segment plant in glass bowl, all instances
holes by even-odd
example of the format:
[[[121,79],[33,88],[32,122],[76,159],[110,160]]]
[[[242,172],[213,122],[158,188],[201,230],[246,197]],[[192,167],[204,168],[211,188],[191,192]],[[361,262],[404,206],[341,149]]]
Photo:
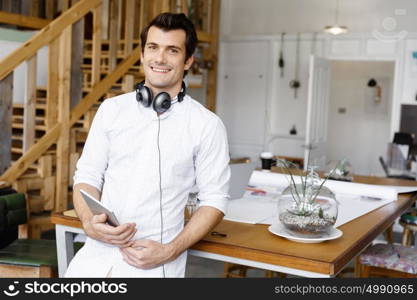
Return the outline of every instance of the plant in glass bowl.
[[[322,180],[316,172],[314,167],[309,166],[306,173],[302,171],[295,169],[293,164],[285,160],[277,160],[277,166],[282,167],[283,171],[289,175],[289,186],[285,188],[280,197],[278,203],[278,212],[279,220],[284,226],[285,230],[294,236],[305,238],[317,238],[329,233],[336,221],[338,212],[338,205],[334,193],[328,188],[323,185],[333,173],[334,169],[330,172],[326,178]],[[298,172],[299,176],[294,175]]]

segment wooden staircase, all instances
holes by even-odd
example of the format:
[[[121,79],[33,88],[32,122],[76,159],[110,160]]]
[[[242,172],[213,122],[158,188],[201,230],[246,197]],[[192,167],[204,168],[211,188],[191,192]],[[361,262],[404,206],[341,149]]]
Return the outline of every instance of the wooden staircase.
[[[1,175],[0,180],[8,182],[17,190],[27,194],[30,217],[24,235],[39,239],[41,231],[53,228],[50,222],[50,213],[71,208],[73,176],[76,164],[81,154],[91,123],[100,104],[105,99],[133,90],[134,83],[143,80],[144,75],[140,65],[140,41],[132,38],[141,30],[131,28],[139,23],[141,27],[162,11],[188,12],[187,1],[153,0],[109,0],[110,11],[107,16],[103,8],[105,1],[95,0],[83,0],[77,1],[20,48],[0,62],[0,114],[2,109],[2,101],[12,102],[10,126],[11,130],[11,166]],[[13,102],[10,91],[12,85],[10,79],[14,69],[23,61],[27,62],[29,75],[36,76],[36,64],[30,68],[38,50],[45,45],[49,46],[48,63],[48,86],[37,86],[26,85],[30,96],[21,103]],[[215,83],[219,0],[211,0],[211,6],[213,22],[210,32],[198,31],[199,40],[205,47],[204,58],[215,64],[209,71],[208,79],[209,85]],[[93,28],[92,36],[83,38],[78,66],[70,61],[72,47],[76,41],[72,32],[78,32],[81,21]],[[71,71],[74,67],[81,71],[81,85],[77,87],[79,100],[70,110],[70,98],[74,92],[70,84],[75,81],[71,78]],[[207,107],[214,109],[215,85],[207,89]],[[103,15],[108,18],[108,28],[102,28]],[[2,85],[7,87],[5,95],[10,98],[2,98]],[[123,9],[122,19],[116,20],[119,13],[113,12]],[[102,38],[104,30],[108,32],[108,39]],[[132,15],[129,9],[135,12],[141,12],[139,16]],[[131,8],[139,3],[141,7]],[[206,45],[213,45],[214,50]]]

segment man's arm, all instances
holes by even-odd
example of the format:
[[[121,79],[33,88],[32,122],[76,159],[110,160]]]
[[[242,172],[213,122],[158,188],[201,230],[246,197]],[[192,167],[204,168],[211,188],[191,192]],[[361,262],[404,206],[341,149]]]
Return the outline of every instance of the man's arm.
[[[125,261],[131,265],[143,269],[149,269],[173,260],[190,247],[200,240],[217,224],[221,221],[224,215],[221,211],[213,207],[207,206],[202,206],[196,211],[180,234],[171,242],[167,244],[163,244],[150,240],[138,240],[134,241],[131,247],[121,248],[120,250]]]
[[[108,113],[114,113],[115,108],[105,108],[113,104],[107,99],[99,108],[95,116],[86,141],[81,157],[77,163],[77,169],[74,176],[73,201],[77,214],[81,221],[86,234],[90,237],[97,240],[119,246],[124,246],[129,245],[128,241],[133,237],[136,231],[134,223],[124,224],[117,227],[113,227],[106,224],[107,215],[93,215],[88,206],[82,197],[80,191],[81,188],[97,199],[101,199],[101,191],[104,181],[104,175],[109,159],[109,152],[110,144],[106,132],[106,121],[109,118]]]
[[[200,240],[205,236],[223,219],[224,215],[221,211],[213,207],[207,206],[200,206],[197,210],[193,215],[183,230],[172,242],[167,245],[173,250],[175,258],[179,255],[184,251],[189,248]]]
[[[107,217],[105,214],[97,215],[93,215],[91,211],[81,195],[80,189],[82,189],[97,199],[101,199],[101,194],[99,190],[93,186],[85,183],[79,183],[74,185],[73,194],[73,201],[76,212],[82,223],[84,230],[88,236],[96,240],[122,247],[126,247],[131,245],[130,239],[133,237],[137,230],[134,223],[126,223],[116,227],[106,224]]]

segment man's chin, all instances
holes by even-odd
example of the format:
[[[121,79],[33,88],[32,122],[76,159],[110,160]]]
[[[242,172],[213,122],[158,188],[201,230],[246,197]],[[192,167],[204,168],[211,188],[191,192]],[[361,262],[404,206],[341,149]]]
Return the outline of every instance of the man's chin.
[[[172,84],[170,82],[164,81],[157,81],[149,80],[149,84],[153,87],[157,89],[165,89],[171,86]]]

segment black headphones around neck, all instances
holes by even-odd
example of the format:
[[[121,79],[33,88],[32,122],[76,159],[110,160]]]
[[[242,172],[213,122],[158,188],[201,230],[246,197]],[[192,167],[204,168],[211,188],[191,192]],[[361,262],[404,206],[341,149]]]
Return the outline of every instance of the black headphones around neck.
[[[154,98],[153,93],[151,89],[144,85],[145,81],[142,81],[135,86],[136,96],[136,100],[142,103],[146,107],[150,107],[152,104],[152,107],[155,112],[162,113],[170,109],[171,105],[171,96],[166,92],[162,92],[158,93]],[[182,83],[181,91],[179,92],[177,97],[179,102],[183,101],[186,94],[186,87],[184,81]]]

